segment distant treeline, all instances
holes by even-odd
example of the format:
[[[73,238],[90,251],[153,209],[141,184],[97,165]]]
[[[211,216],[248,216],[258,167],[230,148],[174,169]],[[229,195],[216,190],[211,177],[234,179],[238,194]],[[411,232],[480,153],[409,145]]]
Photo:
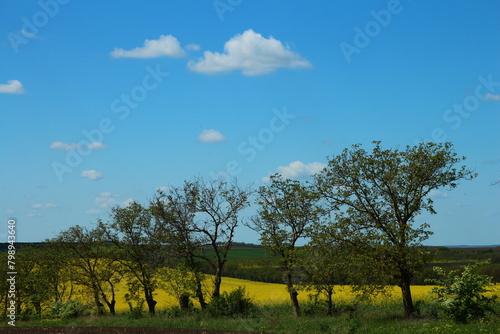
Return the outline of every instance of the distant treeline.
[[[500,283],[500,246],[476,246],[472,247],[462,246],[458,247],[428,246],[429,251],[432,255],[433,259],[414,279],[412,284],[417,285],[425,285],[427,279],[434,278],[433,266],[437,266],[449,269],[457,269],[461,266],[480,261],[489,261],[489,264],[484,264],[477,269],[482,274],[492,276],[495,283]],[[250,243],[238,242],[234,242],[231,252],[231,260],[227,264],[224,271],[225,276],[230,277],[270,283],[283,283],[282,277],[283,273],[275,259],[266,255],[264,248],[260,245]],[[18,249],[25,247],[31,247],[40,248],[44,246],[45,242],[26,242],[16,244]],[[0,243],[0,252],[6,252],[8,243]],[[210,273],[210,268],[206,267],[203,271],[208,274]]]

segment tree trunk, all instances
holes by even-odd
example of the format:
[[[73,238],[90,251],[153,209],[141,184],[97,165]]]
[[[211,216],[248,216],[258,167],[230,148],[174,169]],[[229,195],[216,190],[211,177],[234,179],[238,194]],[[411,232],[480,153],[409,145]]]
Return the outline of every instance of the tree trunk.
[[[153,291],[151,289],[147,289],[146,291],[145,289],[145,296],[146,302],[148,306],[148,310],[151,315],[154,315],[155,313],[155,306],[157,303],[154,299],[153,295]]]
[[[179,304],[180,308],[182,311],[186,311],[189,310],[189,305],[190,297],[189,293],[182,293],[179,297]]]
[[[198,280],[196,290],[196,294],[202,310],[207,306],[207,303],[205,301],[202,288],[202,284],[201,281]]]
[[[107,305],[109,309],[110,313],[110,314],[115,315],[115,307],[116,301],[114,299],[110,302],[106,302]]]
[[[331,291],[327,291],[327,297],[328,313],[327,313],[330,317],[333,313],[333,303],[332,298],[333,292]]]
[[[93,288],[92,286],[93,292],[95,304],[97,308],[97,313],[98,315],[102,315],[105,313],[104,309],[104,305],[100,302],[99,291],[99,289],[94,284]]]
[[[411,291],[410,284],[410,280],[402,280],[400,287],[402,291],[402,295],[404,308],[404,313],[406,317],[410,317],[415,311],[414,305],[413,304]]]
[[[212,298],[215,298],[220,296],[220,288],[222,280],[221,275],[222,277],[222,272],[220,266],[216,271],[214,281],[214,285],[212,294]]]
[[[298,293],[295,289],[293,285],[292,275],[287,273],[285,281],[292,305],[294,312],[295,317],[299,317],[301,314],[298,298]]]

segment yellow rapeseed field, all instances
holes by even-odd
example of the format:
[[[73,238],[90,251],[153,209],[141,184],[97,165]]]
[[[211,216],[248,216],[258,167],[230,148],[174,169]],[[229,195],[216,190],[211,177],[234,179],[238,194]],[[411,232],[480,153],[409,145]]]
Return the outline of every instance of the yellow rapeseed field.
[[[289,301],[289,297],[284,284],[268,283],[258,282],[234,278],[224,277],[222,281],[222,286],[220,290],[229,292],[235,289],[239,286],[245,287],[247,294],[255,303],[260,304],[280,303]],[[176,299],[162,290],[157,290],[155,299],[158,303],[157,308],[162,309],[178,305]],[[126,284],[124,282],[118,285],[116,312],[128,311],[129,308],[125,300],[124,296],[127,292]],[[348,286],[337,286],[333,301],[338,301],[348,302],[355,298]],[[401,299],[401,290],[397,287],[391,287],[386,295],[380,295],[375,298],[374,302],[380,302],[390,300],[397,301]],[[433,286],[412,286],[412,291],[414,300],[420,300],[430,298],[429,292]],[[299,300],[304,301],[308,300],[308,291],[299,291]],[[211,286],[211,280],[209,277],[205,283],[208,292]]]

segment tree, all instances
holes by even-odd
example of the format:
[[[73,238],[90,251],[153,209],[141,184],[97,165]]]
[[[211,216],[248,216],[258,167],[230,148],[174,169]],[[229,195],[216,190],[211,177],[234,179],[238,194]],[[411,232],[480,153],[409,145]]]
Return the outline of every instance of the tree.
[[[16,307],[19,314],[25,313],[30,314],[34,308],[34,314],[41,316],[44,307],[48,306],[54,302],[61,302],[72,298],[74,287],[71,280],[71,272],[68,267],[69,256],[51,244],[46,242],[43,246],[36,247],[30,246],[22,246],[18,247],[16,255],[16,270],[23,275],[16,275]]]
[[[135,202],[133,202],[124,208],[114,207],[111,215],[112,223],[107,225],[101,225],[106,232],[107,237],[115,247],[114,258],[121,263],[130,279],[135,280],[130,283],[129,288],[135,291],[130,291],[130,295],[136,295],[136,288],[142,289],[150,314],[154,314],[157,302],[154,298],[154,293],[158,286],[158,273],[159,269],[166,265],[169,257],[168,249],[165,245],[165,231],[163,225],[153,218],[150,210]]]
[[[414,227],[414,219],[424,210],[434,214],[433,202],[429,197],[431,191],[442,188],[452,189],[456,187],[459,180],[475,178],[475,174],[464,166],[458,169],[454,166],[466,157],[457,157],[451,143],[422,143],[414,147],[407,146],[405,150],[393,149],[383,149],[378,142],[374,142],[375,146],[371,153],[364,150],[359,144],[330,159],[327,167],[315,176],[317,190],[324,198],[334,218],[331,224],[332,236],[340,242],[349,242],[359,249],[364,249],[369,256],[377,260],[394,279],[401,288],[405,315],[410,316],[415,310],[412,299],[410,284],[416,272],[420,270],[428,260],[428,253],[420,244],[432,234],[427,223]]]
[[[257,216],[253,217],[249,226],[260,234],[260,241],[269,254],[280,258],[280,265],[283,270],[283,279],[290,297],[295,316],[300,316],[301,312],[298,297],[298,293],[294,277],[300,265],[300,250],[296,243],[307,235],[308,227],[319,220],[321,211],[316,205],[318,197],[310,188],[297,181],[284,178],[278,174],[270,176],[270,185],[259,187],[257,202],[259,206],[257,210]]]
[[[334,310],[333,297],[336,285],[345,284],[349,284],[348,275],[351,263],[353,262],[348,260],[352,254],[347,250],[342,248],[338,245],[329,243],[329,239],[323,237],[323,235],[314,231],[311,235],[311,239],[305,247],[304,252],[308,255],[304,257],[301,264],[304,274],[301,284],[307,290],[315,290],[318,295],[322,295],[326,298],[327,310],[327,315],[332,315]]]
[[[104,314],[104,308],[101,300],[105,302],[108,307],[111,314],[115,314],[115,286],[120,280],[119,269],[117,265],[117,261],[111,257],[109,245],[107,245],[104,230],[102,225],[90,229],[77,225],[60,233],[58,237],[49,241],[55,246],[69,255],[70,259],[69,265],[75,269],[76,274],[74,278],[75,283],[88,288],[92,294],[98,315]]]
[[[203,282],[206,276],[202,273],[199,255],[200,251],[207,239],[193,232],[193,227],[196,210],[196,200],[197,193],[192,191],[192,189],[187,182],[183,188],[169,187],[167,191],[158,191],[155,197],[150,204],[150,209],[153,215],[164,227],[169,248],[174,255],[172,259],[177,259],[171,265],[175,267],[183,268],[180,272],[189,272],[190,283],[188,284],[174,282],[175,295],[179,298],[181,309],[188,304],[185,297],[193,295],[191,291],[194,283],[194,295],[197,297],[202,309],[206,307],[205,297],[203,289]],[[173,278],[180,278],[180,275],[173,275]],[[171,273],[180,273],[175,270]],[[181,290],[185,287],[185,291]]]
[[[214,275],[214,283],[211,298],[217,298],[220,294],[220,289],[224,266],[228,259],[228,254],[233,242],[234,234],[236,227],[240,224],[239,215],[240,211],[249,206],[249,197],[252,191],[247,188],[243,189],[238,186],[236,180],[230,183],[215,179],[205,182],[201,177],[185,184],[185,192],[189,194],[193,199],[193,209],[196,215],[190,224],[186,228],[186,232],[195,234],[198,240],[204,240],[210,247],[211,252],[207,252],[202,248],[197,251],[196,256],[205,261],[212,268]]]

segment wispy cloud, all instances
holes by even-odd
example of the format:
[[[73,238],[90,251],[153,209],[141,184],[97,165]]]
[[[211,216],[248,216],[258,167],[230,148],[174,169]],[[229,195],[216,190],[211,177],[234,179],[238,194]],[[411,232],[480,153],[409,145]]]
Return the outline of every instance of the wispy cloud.
[[[29,218],[38,218],[43,216],[40,212],[36,211],[31,211],[33,212],[29,212],[28,215]]]
[[[20,81],[16,80],[9,80],[8,79],[7,84],[0,84],[0,93],[13,94],[22,94],[26,93],[24,89],[23,85]]]
[[[94,200],[94,203],[97,207],[102,208],[107,208],[115,206],[127,206],[134,201],[134,200],[130,198],[123,201],[119,201],[118,198],[121,196],[117,194],[113,194],[110,192],[104,192],[98,195]],[[86,211],[94,210],[96,210],[91,213],[98,213],[99,210],[91,209]]]
[[[95,170],[86,170],[81,172],[81,176],[90,180],[96,180],[101,178],[105,175],[103,173]]]
[[[175,37],[171,35],[161,35],[159,39],[155,40],[150,40],[146,39],[143,47],[138,47],[128,51],[121,48],[115,48],[111,53],[112,58],[146,58],[169,57],[173,57],[177,58],[185,56],[185,52],[180,45],[179,41]]]
[[[206,130],[203,130],[201,134],[198,135],[198,140],[203,143],[215,143],[222,142],[226,141],[226,139],[222,133],[216,130],[210,129]]]
[[[92,142],[86,147],[89,149],[93,150],[97,150],[106,149],[107,147],[106,145],[100,142]]]
[[[430,197],[439,198],[444,198],[448,197],[448,194],[444,192],[434,189],[430,191],[429,194]]]
[[[241,34],[235,36],[225,43],[223,53],[205,51],[203,58],[197,61],[192,61],[188,62],[188,67],[191,71],[203,74],[216,74],[239,70],[245,75],[250,76],[264,75],[275,71],[279,68],[289,68],[293,69],[308,68],[312,67],[311,63],[296,53],[292,52],[288,46],[277,40],[272,37],[266,38],[250,29]]]
[[[86,146],[80,144],[74,143],[66,143],[59,141],[55,141],[50,144],[49,148],[59,150],[64,150],[69,151],[76,150],[80,148],[84,148],[92,150],[97,150],[106,149],[107,147],[106,145],[100,142],[93,142],[89,144]]]
[[[500,102],[500,94],[496,94],[486,93],[483,98],[485,101],[489,101]]]
[[[189,44],[184,47],[188,50],[193,51],[197,51],[201,50],[201,46],[197,44]]]
[[[59,207],[56,204],[50,203],[41,204],[37,203],[38,204],[34,204],[33,203],[32,208],[54,208]]]

